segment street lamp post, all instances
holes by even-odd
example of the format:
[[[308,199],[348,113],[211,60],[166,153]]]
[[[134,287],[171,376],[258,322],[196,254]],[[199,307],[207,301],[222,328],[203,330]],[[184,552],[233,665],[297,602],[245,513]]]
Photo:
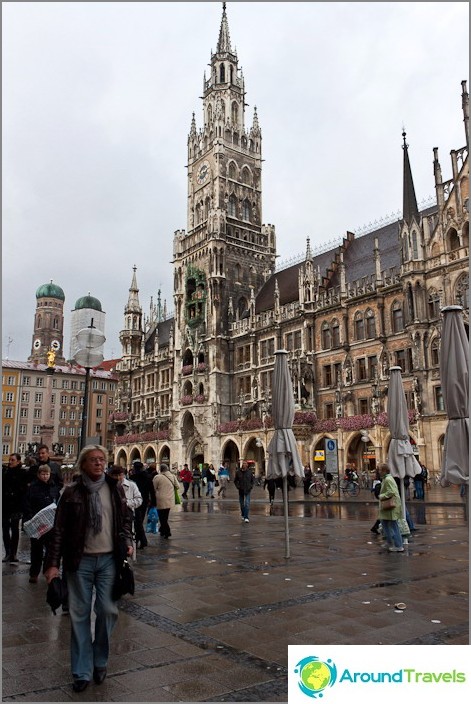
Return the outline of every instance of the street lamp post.
[[[78,348],[74,358],[77,363],[85,368],[85,386],[79,451],[81,451],[86,443],[89,396],[89,381],[91,369],[99,365],[103,360],[103,354],[96,349],[104,344],[106,338],[103,333],[94,326],[92,318],[89,326],[79,331],[76,336],[77,344]]]

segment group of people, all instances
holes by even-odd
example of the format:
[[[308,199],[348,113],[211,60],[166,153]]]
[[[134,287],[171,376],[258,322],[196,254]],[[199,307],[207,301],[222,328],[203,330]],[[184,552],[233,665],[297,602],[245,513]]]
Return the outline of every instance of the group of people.
[[[217,495],[225,499],[228,482],[230,481],[229,461],[226,461],[220,465],[217,473],[213,463],[201,466],[196,464],[191,471],[188,464],[184,464],[182,469],[179,474],[181,480],[183,485],[182,499],[188,499],[188,492],[191,485],[192,498],[194,499],[196,494],[199,499],[202,495],[202,487],[206,489],[205,495],[209,498],[215,498],[214,492],[216,487],[218,488]]]
[[[99,685],[106,679],[111,635],[119,615],[114,587],[123,560],[133,555],[133,524],[137,547],[141,549],[148,545],[143,523],[145,515],[149,507],[157,507],[160,535],[167,540],[171,535],[168,519],[170,510],[175,504],[175,492],[180,486],[167,464],[161,464],[159,473],[148,474],[141,462],[134,462],[129,479],[121,466],[113,465],[107,468],[107,449],[99,445],[90,445],[83,448],[79,455],[72,483],[63,486],[59,464],[51,462],[46,445],[39,449],[37,463],[28,469],[22,466],[21,456],[15,453],[9,457],[8,466],[2,471],[2,523],[5,554],[4,560],[16,565],[21,521],[26,522],[47,506],[56,505],[53,529],[36,538],[31,538],[30,583],[37,583],[42,568],[48,585],[57,578],[67,584],[66,612],[70,615],[71,633],[70,655],[74,692],[83,692],[92,680]],[[91,615],[93,592],[95,596],[93,609],[96,617],[93,632]]]

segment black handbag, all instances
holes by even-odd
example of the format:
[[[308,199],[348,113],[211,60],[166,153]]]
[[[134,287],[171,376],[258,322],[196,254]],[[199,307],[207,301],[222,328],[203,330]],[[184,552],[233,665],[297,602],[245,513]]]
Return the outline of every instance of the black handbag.
[[[57,610],[60,606],[67,606],[68,598],[68,594],[67,583],[65,577],[54,577],[48,585],[46,600],[55,615]]]
[[[112,598],[116,601],[125,594],[129,594],[133,595],[135,590],[135,586],[134,573],[128,561],[125,559],[117,564],[115,580],[113,587]]]

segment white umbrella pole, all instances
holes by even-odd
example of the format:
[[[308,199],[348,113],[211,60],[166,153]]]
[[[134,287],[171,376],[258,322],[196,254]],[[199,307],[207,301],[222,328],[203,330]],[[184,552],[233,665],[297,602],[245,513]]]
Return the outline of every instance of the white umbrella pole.
[[[287,475],[283,475],[283,496],[284,508],[285,530],[285,558],[290,558],[289,535],[288,509],[288,488]]]
[[[400,491],[401,495],[402,511],[403,519],[406,520],[406,513],[405,496],[405,492],[404,479],[402,476],[400,479],[400,487],[401,487]],[[403,543],[407,545],[408,545],[408,538],[407,536],[403,536]]]

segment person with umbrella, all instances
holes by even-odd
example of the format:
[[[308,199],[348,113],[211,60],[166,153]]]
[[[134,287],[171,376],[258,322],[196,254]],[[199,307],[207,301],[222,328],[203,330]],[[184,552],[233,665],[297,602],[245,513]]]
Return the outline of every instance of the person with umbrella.
[[[391,476],[388,464],[383,463],[378,466],[378,472],[381,479],[381,489],[379,495],[380,504],[379,517],[387,543],[389,552],[404,552],[403,540],[397,519],[402,518],[402,508],[400,495],[394,478]],[[386,502],[391,503],[392,499],[396,505],[386,508]]]

